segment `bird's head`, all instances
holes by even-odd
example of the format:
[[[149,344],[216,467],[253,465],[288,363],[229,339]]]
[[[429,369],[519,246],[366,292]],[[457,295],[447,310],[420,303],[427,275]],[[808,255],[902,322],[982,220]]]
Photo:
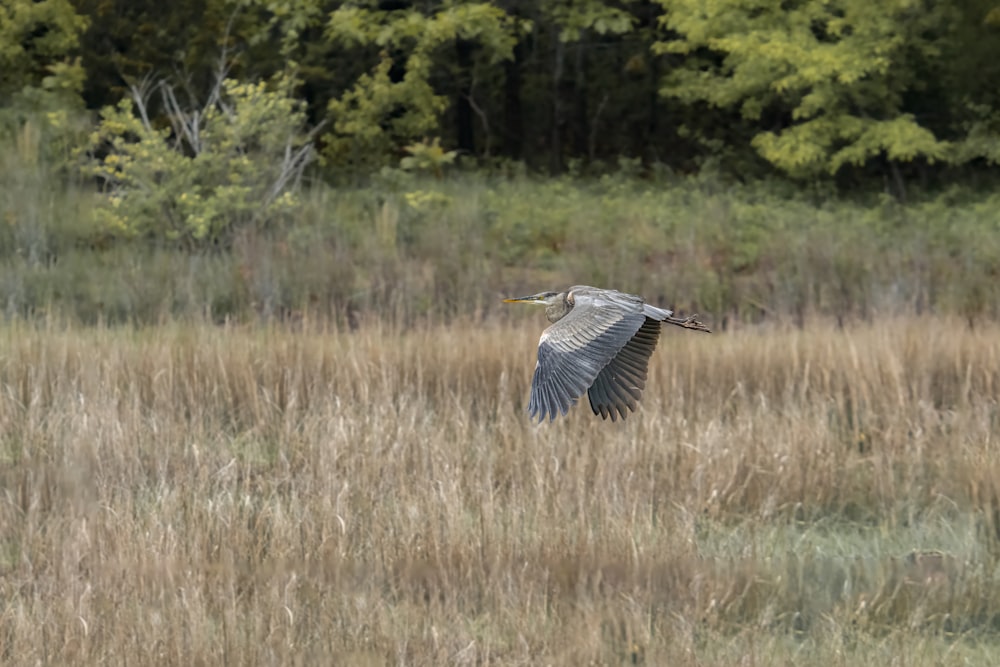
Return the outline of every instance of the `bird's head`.
[[[543,305],[551,305],[555,303],[562,297],[561,293],[551,291],[548,291],[528,296],[504,299],[504,303],[525,303]]]

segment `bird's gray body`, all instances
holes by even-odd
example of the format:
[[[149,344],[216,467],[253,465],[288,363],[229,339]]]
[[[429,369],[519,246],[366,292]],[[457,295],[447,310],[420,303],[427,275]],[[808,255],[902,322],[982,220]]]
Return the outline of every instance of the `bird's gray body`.
[[[640,296],[587,286],[574,286],[562,293],[548,292],[512,300],[546,304],[546,315],[552,323],[541,335],[528,409],[531,416],[540,420],[553,419],[559,414],[564,414],[586,392],[593,412],[613,421],[635,410],[646,384],[648,361],[657,345],[662,321],[705,332],[709,329],[693,318],[674,319],[672,311],[649,305]]]

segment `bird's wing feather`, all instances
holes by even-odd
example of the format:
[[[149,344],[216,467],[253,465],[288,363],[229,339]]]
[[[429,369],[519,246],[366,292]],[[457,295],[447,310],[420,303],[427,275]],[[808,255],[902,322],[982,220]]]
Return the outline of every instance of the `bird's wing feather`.
[[[627,294],[594,290],[584,287],[570,288],[575,305],[567,315],[546,329],[540,340],[529,405],[529,413],[540,420],[552,419],[558,414],[565,414],[578,398],[588,390],[602,371],[629,343],[646,321],[642,299]],[[613,378],[626,374],[633,378],[639,357],[630,353]],[[609,385],[606,381],[599,391],[612,392],[611,401],[623,391],[619,381]]]
[[[645,387],[648,370],[648,361],[656,347],[661,329],[661,322],[672,318],[673,311],[642,303],[640,304],[645,320],[635,334],[620,351],[598,374],[588,392],[588,396],[593,412],[601,415],[603,419],[611,418],[614,422],[619,416],[624,419],[627,415],[627,411],[634,411]],[[633,297],[640,301],[640,297]]]
[[[656,347],[659,337],[661,325],[660,321],[651,317],[645,317],[642,325],[616,356],[600,371],[588,392],[589,402],[594,413],[615,421],[619,416],[624,419],[629,411],[634,411],[645,387],[649,359]]]

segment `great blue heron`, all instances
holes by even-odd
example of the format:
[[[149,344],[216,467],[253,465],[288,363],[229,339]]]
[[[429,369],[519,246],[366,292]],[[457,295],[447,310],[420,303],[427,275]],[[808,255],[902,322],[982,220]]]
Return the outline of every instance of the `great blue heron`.
[[[542,292],[534,295],[503,300],[509,303],[518,302],[545,305],[547,318],[552,323],[541,335],[532,383],[528,410],[532,418],[553,420],[558,413],[564,414],[586,391],[593,412],[613,421],[635,410],[646,383],[648,361],[657,344],[662,322],[710,333],[710,329],[698,320],[696,314],[686,318],[675,318],[672,311],[648,305],[641,296],[587,286],[574,286],[563,292]]]

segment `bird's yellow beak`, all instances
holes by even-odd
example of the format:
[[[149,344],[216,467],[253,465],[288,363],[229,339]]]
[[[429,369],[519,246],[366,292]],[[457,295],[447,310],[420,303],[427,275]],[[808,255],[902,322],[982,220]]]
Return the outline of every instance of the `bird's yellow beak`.
[[[541,299],[536,295],[529,296],[512,298],[507,298],[502,301],[505,303],[540,303]]]

